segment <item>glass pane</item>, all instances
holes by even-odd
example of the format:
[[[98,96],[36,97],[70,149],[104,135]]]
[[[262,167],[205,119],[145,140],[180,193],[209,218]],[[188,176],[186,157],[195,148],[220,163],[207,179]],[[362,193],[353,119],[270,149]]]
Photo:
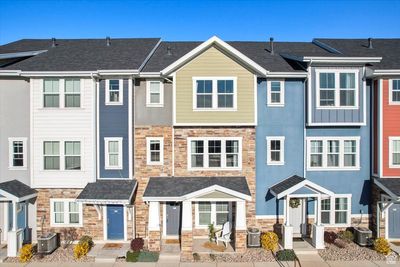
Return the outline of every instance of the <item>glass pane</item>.
[[[322,141],[311,141],[311,153],[321,153],[323,152]]]
[[[226,166],[229,167],[238,167],[238,155],[236,154],[229,154],[227,155],[226,156]]]
[[[117,166],[119,165],[118,160],[119,156],[118,158],[118,155],[114,155],[116,154],[112,155],[109,155],[109,165],[112,166]]]
[[[56,213],[54,214],[55,216],[55,223],[64,223],[64,213]]]
[[[218,95],[218,107],[223,108],[233,108],[233,95]]]
[[[279,103],[281,102],[280,97],[280,93],[279,93],[273,92],[275,93],[271,93],[271,103]]]
[[[109,89],[112,90],[119,90],[119,80],[110,80],[109,83]]]
[[[211,108],[212,106],[212,95],[197,95],[197,107],[200,108]]]
[[[336,198],[335,201],[335,210],[347,210],[347,198]]]
[[[151,154],[151,161],[154,162],[159,162],[160,160],[160,152],[156,152],[152,151]]]
[[[16,167],[22,167],[23,165],[23,159],[21,155],[17,155],[19,156],[14,156],[13,161],[13,166]]]
[[[347,212],[345,211],[340,211],[338,212],[339,211],[335,212],[335,223],[338,224],[343,224],[347,223]]]
[[[44,92],[47,93],[58,93],[59,91],[59,81],[56,79],[45,79],[44,82]]]
[[[400,141],[398,140],[394,140],[392,141],[393,143],[393,152],[400,152]]]
[[[81,168],[81,160],[80,156],[66,156],[65,159],[65,169],[68,170],[80,170]]]
[[[344,166],[347,167],[352,167],[356,166],[356,155],[352,154],[345,154],[344,157]]]
[[[203,141],[191,141],[191,153],[203,153],[204,151],[204,145]]]
[[[212,81],[210,80],[198,80],[197,83],[197,93],[207,94],[211,94],[212,92]]]
[[[76,94],[72,95],[65,95],[65,107],[80,107],[80,94],[76,95]]]
[[[48,94],[44,95],[44,107],[59,107],[59,96],[57,93],[56,95],[52,94]]]
[[[279,162],[280,160],[280,151],[271,151],[271,161]]]
[[[68,93],[80,93],[80,80],[78,79],[66,79],[65,82],[65,92]]]
[[[221,156],[220,154],[218,155],[209,155],[209,167],[221,167]]]
[[[356,141],[352,140],[345,140],[344,143],[344,153],[356,153]]]
[[[160,102],[160,94],[158,93],[151,93],[150,96],[150,103],[155,104],[161,103]]]
[[[323,106],[334,106],[335,104],[335,91],[333,90],[320,90],[320,105]]]
[[[151,140],[150,143],[150,150],[153,151],[160,151],[160,141],[156,140]]]
[[[328,153],[339,153],[339,141],[335,140],[329,140],[328,143]]]
[[[203,155],[192,155],[191,158],[191,166],[194,167],[203,167]]]
[[[64,212],[64,202],[54,202],[54,212]]]
[[[320,73],[320,88],[335,88],[335,74],[333,73]]]
[[[79,204],[75,202],[69,202],[69,212],[79,212]]]
[[[280,92],[281,87],[280,89],[280,87],[281,83],[277,81],[272,81],[271,84],[271,92]]]
[[[160,92],[160,82],[150,82],[150,92],[153,93],[159,94]]]
[[[202,225],[209,225],[211,222],[211,213],[199,213],[199,224]]]
[[[321,201],[321,210],[330,210],[330,199],[324,199],[322,200]]]
[[[209,141],[208,142],[208,152],[211,153],[221,153],[221,141],[219,140],[211,140]]]
[[[353,90],[341,90],[340,93],[340,105],[343,106],[354,106],[355,104],[355,91]]]
[[[69,218],[70,222],[68,223],[74,224],[72,223],[76,224],[79,223],[79,213],[71,213],[69,214]]]
[[[340,73],[340,88],[355,88],[355,73]]]
[[[339,165],[339,155],[337,154],[328,154],[328,160],[327,165],[330,167],[338,167]]]
[[[216,224],[218,225],[222,225],[229,220],[229,214],[227,213],[217,213],[216,216]]]
[[[200,211],[210,211],[211,213],[211,203],[207,202],[200,202],[198,205],[199,212]]]
[[[216,203],[216,211],[219,212],[223,211],[226,212],[229,210],[229,206],[228,203],[224,202],[220,203]]]
[[[400,165],[400,153],[393,153],[393,165]]]
[[[119,148],[118,147],[118,141],[110,141],[108,142],[109,148],[109,153],[118,153]]]
[[[239,152],[238,143],[240,143],[236,140],[230,140],[226,141],[226,153],[237,153]]]
[[[280,140],[271,140],[271,150],[280,150]]]
[[[321,212],[321,223],[326,224],[330,224],[330,212],[328,212],[324,211],[326,212]]]
[[[110,91],[109,94],[110,92],[109,101],[112,102],[119,102],[119,91]]]
[[[312,155],[311,156],[311,164],[310,162],[311,167],[322,167],[322,155],[320,154],[314,155],[316,154]]]
[[[60,158],[57,156],[45,156],[44,159],[44,169],[47,170],[58,170],[59,168],[59,162]]]

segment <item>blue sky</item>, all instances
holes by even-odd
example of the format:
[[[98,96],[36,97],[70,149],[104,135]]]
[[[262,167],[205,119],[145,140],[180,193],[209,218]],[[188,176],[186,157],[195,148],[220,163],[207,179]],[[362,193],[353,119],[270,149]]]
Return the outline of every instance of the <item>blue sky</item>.
[[[106,36],[117,37],[160,37],[164,40],[204,40],[215,34],[225,40],[250,40],[265,41],[272,35],[277,41],[309,41],[316,37],[356,38],[379,37],[400,37],[400,0],[382,1],[284,1],[241,1],[237,0],[203,1],[171,1],[95,0],[0,0],[0,45],[23,38],[102,38]]]

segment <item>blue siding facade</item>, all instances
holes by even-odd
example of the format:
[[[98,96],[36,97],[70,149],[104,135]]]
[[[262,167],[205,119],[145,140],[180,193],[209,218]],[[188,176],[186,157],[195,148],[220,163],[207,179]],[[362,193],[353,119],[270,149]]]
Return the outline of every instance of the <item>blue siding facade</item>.
[[[123,105],[105,105],[105,80],[101,80],[99,84],[99,136],[99,162],[100,168],[99,178],[129,178],[129,155],[129,118],[130,120],[129,112],[129,79],[123,79]],[[123,143],[122,147],[123,153],[123,165],[121,170],[105,170],[105,146],[104,137],[123,137]]]

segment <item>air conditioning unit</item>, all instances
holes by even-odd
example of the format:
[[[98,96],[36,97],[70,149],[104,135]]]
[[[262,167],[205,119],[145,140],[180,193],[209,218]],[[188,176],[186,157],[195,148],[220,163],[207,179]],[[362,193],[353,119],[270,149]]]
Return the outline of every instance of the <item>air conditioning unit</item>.
[[[260,247],[260,230],[255,228],[249,228],[247,232],[247,246],[250,247]]]
[[[358,245],[363,246],[367,246],[371,245],[372,235],[372,231],[365,227],[355,227],[354,230],[355,237],[355,241]]]
[[[42,236],[38,237],[37,241],[38,243],[37,248],[37,252],[40,253],[48,254],[53,252],[57,247],[58,245],[57,238],[57,234],[55,233],[49,233],[49,234]]]

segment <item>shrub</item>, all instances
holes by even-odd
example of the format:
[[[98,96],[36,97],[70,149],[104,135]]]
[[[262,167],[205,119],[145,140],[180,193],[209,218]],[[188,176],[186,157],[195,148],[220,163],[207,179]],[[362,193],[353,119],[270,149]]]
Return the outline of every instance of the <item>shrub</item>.
[[[349,243],[346,241],[342,239],[338,238],[334,241],[334,243],[335,245],[340,248],[346,248]]]
[[[138,251],[130,252],[132,251],[127,251],[126,256],[126,261],[129,262],[136,262],[138,261],[139,253]]]
[[[216,232],[213,224],[212,223],[208,225],[208,229],[209,233],[208,238],[209,236],[209,240],[211,243],[214,239],[215,241],[215,232]]]
[[[196,260],[196,262],[201,260],[201,258],[199,254],[197,253],[193,253],[193,258],[195,262]]]
[[[269,250],[274,252],[275,251],[278,249],[278,242],[279,240],[277,234],[273,232],[266,232],[261,234],[261,244],[264,249]]]
[[[324,241],[329,244],[333,244],[335,240],[336,240],[338,236],[335,232],[331,232],[325,231],[324,234]]]
[[[83,243],[78,243],[74,248],[74,258],[76,259],[80,259],[82,257],[86,256],[89,251],[90,247],[89,243],[87,242],[81,242]]]
[[[144,246],[144,242],[143,238],[135,238],[134,240],[133,238],[130,244],[131,250],[134,251],[140,251],[142,250]]]
[[[25,263],[29,261],[33,256],[33,249],[32,244],[25,244],[20,250],[20,257],[19,255],[20,262]]]
[[[159,257],[159,253],[155,252],[143,251],[141,252],[139,252],[138,262],[157,262]]]
[[[377,238],[374,242],[374,250],[378,252],[379,253],[386,255],[390,254],[391,250],[389,243],[385,238]]]
[[[278,260],[279,261],[294,261],[296,260],[296,256],[295,252],[291,249],[287,249],[283,250],[277,251],[276,256]]]
[[[92,248],[94,244],[92,237],[91,237],[87,235],[83,235],[79,240],[78,244],[81,244],[87,242],[89,244],[89,248]]]
[[[347,242],[348,243],[349,243],[353,242],[354,238],[354,236],[352,232],[348,230],[344,231],[340,231],[338,234],[338,238],[339,238]]]
[[[63,238],[63,248],[66,248],[74,242],[78,237],[78,236],[77,232],[75,228],[64,228],[60,230]]]

